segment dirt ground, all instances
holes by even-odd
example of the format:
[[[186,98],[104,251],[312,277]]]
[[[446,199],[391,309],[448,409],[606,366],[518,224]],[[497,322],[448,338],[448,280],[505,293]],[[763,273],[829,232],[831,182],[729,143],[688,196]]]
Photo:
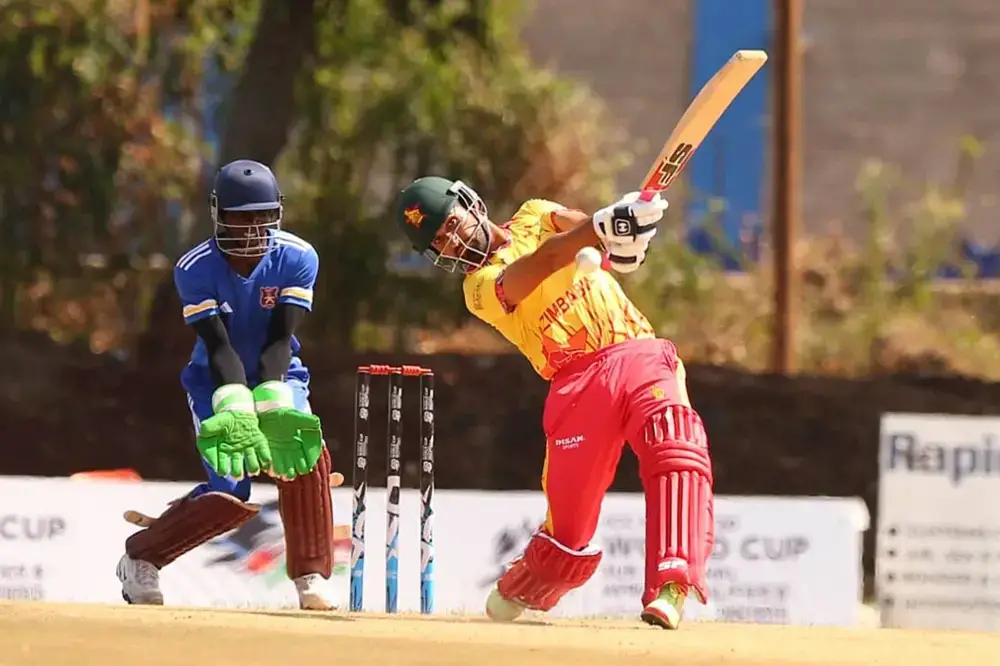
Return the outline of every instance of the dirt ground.
[[[636,623],[601,621],[527,621],[501,626],[484,619],[302,613],[14,603],[0,604],[0,666],[173,666],[209,663],[213,666],[290,666],[307,663],[408,666],[609,666],[624,658],[629,666],[676,664],[686,666],[921,665],[959,664],[967,666],[995,664],[1000,657],[1000,634],[858,629],[854,630],[690,623],[677,632],[666,632]]]

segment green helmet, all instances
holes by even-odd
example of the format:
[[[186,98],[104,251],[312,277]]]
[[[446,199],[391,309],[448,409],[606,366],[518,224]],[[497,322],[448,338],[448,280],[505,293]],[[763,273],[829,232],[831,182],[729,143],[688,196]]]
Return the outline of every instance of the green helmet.
[[[414,250],[423,254],[438,267],[450,272],[460,268],[464,271],[473,270],[483,265],[489,257],[490,236],[486,206],[477,193],[461,181],[434,176],[418,178],[401,192],[397,203],[396,220],[411,243]],[[445,249],[450,251],[443,254],[432,246],[433,241],[452,213],[457,204],[475,218],[477,226],[470,231],[471,235],[485,233],[486,248],[477,248],[457,236]]]
[[[429,248],[437,233],[444,224],[458,200],[457,196],[450,191],[455,182],[451,180],[435,176],[428,176],[416,180],[402,191],[397,206],[397,220],[415,250],[422,253]]]

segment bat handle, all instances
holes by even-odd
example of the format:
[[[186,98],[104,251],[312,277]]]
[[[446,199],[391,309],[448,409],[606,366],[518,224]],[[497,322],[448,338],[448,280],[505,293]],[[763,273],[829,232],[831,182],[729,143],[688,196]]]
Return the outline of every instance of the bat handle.
[[[657,190],[650,189],[642,190],[638,198],[639,201],[649,202],[658,194]]]

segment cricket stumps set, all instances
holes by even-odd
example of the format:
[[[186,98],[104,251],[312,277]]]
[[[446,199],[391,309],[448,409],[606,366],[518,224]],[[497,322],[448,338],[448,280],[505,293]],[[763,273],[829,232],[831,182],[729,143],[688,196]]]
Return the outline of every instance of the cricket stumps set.
[[[352,533],[350,580],[350,612],[361,612],[364,606],[363,594],[366,545],[365,535],[371,415],[371,393],[372,377],[388,377],[388,420],[386,451],[385,613],[398,613],[400,500],[402,473],[402,452],[403,432],[402,423],[404,378],[418,378],[420,419],[419,435],[420,549],[420,611],[424,614],[432,614],[434,606],[434,551],[433,528],[434,457],[434,376],[431,370],[417,366],[366,365],[358,367],[356,377]]]

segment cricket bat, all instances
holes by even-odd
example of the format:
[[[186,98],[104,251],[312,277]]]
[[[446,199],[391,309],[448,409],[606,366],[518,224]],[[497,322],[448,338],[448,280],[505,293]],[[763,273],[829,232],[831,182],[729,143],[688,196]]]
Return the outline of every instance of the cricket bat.
[[[705,84],[683,114],[644,179],[640,188],[643,193],[641,198],[647,200],[670,186],[707,135],[734,99],[767,61],[767,54],[761,50],[741,50],[736,52],[718,72]]]

